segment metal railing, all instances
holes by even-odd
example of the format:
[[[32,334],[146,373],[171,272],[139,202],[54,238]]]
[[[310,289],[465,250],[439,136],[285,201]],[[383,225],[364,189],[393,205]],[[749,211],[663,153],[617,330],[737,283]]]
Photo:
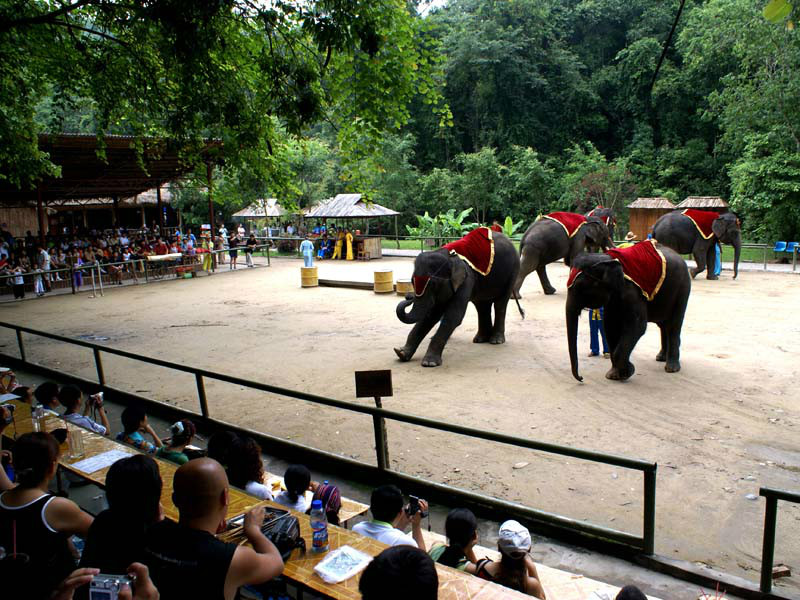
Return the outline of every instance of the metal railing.
[[[764,593],[770,593],[772,589],[773,574],[772,574],[777,521],[777,504],[779,500],[800,504],[800,493],[765,487],[761,487],[759,494],[766,498],[765,520],[764,527],[760,581],[760,590]]]
[[[91,349],[93,353],[98,382],[101,387],[116,391],[107,385],[103,369],[102,354],[108,354],[195,375],[199,413],[205,418],[211,420],[205,389],[205,379],[211,379],[269,393],[370,416],[373,420],[377,463],[379,471],[399,475],[403,474],[390,468],[383,452],[387,445],[385,428],[380,425],[384,419],[522,448],[643,472],[643,528],[641,536],[521,505],[511,503],[486,496],[480,496],[481,501],[501,507],[521,508],[534,518],[559,528],[582,532],[597,538],[606,539],[647,554],[654,554],[657,464],[648,461],[523,438],[380,408],[325,397],[250,380],[166,360],[144,356],[131,352],[0,321],[0,327],[15,331],[21,362],[36,368],[46,368],[28,360],[23,335],[27,334]],[[449,488],[462,494],[477,498],[477,494],[458,488]],[[357,461],[360,466],[370,467],[372,465]],[[440,488],[445,484],[432,483]]]

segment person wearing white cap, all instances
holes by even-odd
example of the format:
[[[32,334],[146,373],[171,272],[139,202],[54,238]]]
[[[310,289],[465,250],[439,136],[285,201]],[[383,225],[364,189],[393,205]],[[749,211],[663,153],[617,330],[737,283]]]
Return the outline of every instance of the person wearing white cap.
[[[494,562],[489,559],[484,559],[478,562],[476,572],[477,576],[535,597],[545,600],[545,594],[540,582],[534,562],[528,554],[531,548],[531,537],[528,529],[515,520],[509,520],[502,524],[499,531],[498,548],[501,554],[501,562]]]

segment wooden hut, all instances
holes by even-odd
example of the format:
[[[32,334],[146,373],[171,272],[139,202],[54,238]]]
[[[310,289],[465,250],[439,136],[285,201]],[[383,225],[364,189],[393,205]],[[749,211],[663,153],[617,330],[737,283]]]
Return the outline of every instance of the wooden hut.
[[[676,207],[669,199],[662,197],[640,197],[628,205],[629,213],[629,228],[634,234],[636,240],[645,240],[650,232],[653,226],[658,219],[665,214],[674,211]]]
[[[719,213],[727,213],[729,210],[729,206],[721,197],[705,196],[688,196],[685,200],[678,204],[677,209],[681,210],[686,209],[691,209],[711,211]]]

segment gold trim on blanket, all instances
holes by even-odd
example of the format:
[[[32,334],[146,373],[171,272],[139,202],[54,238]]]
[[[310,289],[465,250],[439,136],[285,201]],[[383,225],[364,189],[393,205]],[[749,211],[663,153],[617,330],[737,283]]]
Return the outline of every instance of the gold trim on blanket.
[[[708,240],[714,236],[713,229],[711,235],[705,235],[700,227],[697,223],[691,216],[687,214],[688,209],[684,209],[681,213],[692,221],[702,238]]]
[[[492,230],[488,227],[483,226],[482,228],[487,230],[488,234],[488,238],[490,245],[490,254],[488,266],[485,272],[479,269],[466,257],[460,254],[454,250],[450,250],[450,254],[457,256],[471,267],[475,271],[485,276],[489,274],[492,268],[495,254],[494,241],[492,235]]]
[[[574,236],[586,222],[585,220],[579,224],[571,234],[570,234],[568,229],[567,229],[566,225],[557,219],[548,215],[545,215],[541,218],[546,218],[556,222],[563,227],[565,232],[570,238]]]

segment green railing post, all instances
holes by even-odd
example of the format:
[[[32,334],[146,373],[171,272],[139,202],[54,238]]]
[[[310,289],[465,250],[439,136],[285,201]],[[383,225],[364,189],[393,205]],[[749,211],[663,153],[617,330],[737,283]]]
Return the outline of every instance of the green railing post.
[[[198,373],[195,373],[196,379],[198,395],[201,413],[204,418],[209,418],[209,413],[207,403],[207,399],[204,384],[204,380],[202,375]]]
[[[16,329],[16,333],[18,344],[19,349],[20,357],[23,363],[26,362],[26,356],[24,344],[21,330]]]
[[[98,382],[101,387],[105,387],[105,380],[103,367],[102,360],[100,355],[100,351],[97,347],[93,348],[94,360],[95,360]]]
[[[655,520],[656,496],[656,483],[657,465],[650,469],[644,470],[644,504],[643,527],[643,553],[650,555],[654,554]]]
[[[777,498],[770,496],[766,496],[766,503],[761,568],[760,590],[764,593],[769,593],[772,588],[772,568],[774,557],[774,550],[776,531],[777,509]]]

